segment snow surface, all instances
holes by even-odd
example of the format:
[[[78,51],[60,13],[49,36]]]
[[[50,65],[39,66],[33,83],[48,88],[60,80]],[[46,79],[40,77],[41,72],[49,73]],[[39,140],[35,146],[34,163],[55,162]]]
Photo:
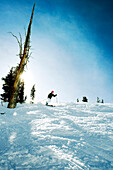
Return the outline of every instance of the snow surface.
[[[79,103],[71,103],[57,104],[57,107],[48,107],[40,103],[37,104],[27,104],[17,105],[17,108],[13,109],[9,109],[4,106],[0,106],[0,113],[6,112],[4,114],[0,114],[0,170],[26,169],[35,170],[56,170],[71,169],[80,170],[78,169],[95,170],[97,169],[102,170],[109,170],[113,169],[113,104],[101,104]]]

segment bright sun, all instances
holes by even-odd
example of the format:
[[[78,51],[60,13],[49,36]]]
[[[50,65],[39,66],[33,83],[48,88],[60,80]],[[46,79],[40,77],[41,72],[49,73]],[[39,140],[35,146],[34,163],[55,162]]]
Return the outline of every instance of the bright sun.
[[[29,71],[25,71],[27,72],[23,72],[23,74],[21,76],[21,80],[24,80],[24,82],[28,82],[32,76],[31,75]]]
[[[31,72],[27,70],[26,72],[25,70],[21,76],[21,80],[25,81],[24,82],[25,90],[25,95],[27,95],[27,100],[30,100],[30,94],[32,86],[36,83],[35,82],[33,76]]]

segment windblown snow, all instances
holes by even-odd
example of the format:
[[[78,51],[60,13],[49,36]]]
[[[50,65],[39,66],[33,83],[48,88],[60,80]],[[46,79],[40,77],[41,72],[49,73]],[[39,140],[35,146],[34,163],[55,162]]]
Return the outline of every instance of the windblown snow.
[[[106,170],[113,169],[113,104],[101,104],[79,103],[69,103],[59,104],[55,107],[47,107],[41,103],[36,104],[27,104],[17,105],[17,108],[13,109],[9,109],[4,106],[0,106],[0,113],[6,113],[4,114],[0,114],[0,169],[5,170],[21,169],[32,170],[38,169],[41,170],[60,170],[67,169],[65,170],[73,169],[77,170],[81,169],[90,170]]]

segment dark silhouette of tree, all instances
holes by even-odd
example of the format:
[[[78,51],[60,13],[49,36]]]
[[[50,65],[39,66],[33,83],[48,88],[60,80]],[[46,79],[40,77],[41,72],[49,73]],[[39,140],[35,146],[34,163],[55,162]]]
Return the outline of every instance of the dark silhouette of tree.
[[[33,17],[34,12],[35,4],[34,4],[31,16],[30,22],[29,24],[27,33],[25,41],[23,53],[22,52],[22,55],[20,51],[20,57],[21,58],[19,66],[17,70],[17,72],[14,83],[12,93],[8,104],[8,108],[15,108],[17,103],[18,90],[20,82],[20,77],[22,74],[26,65],[27,65],[27,62],[29,58],[30,41],[31,28]]]
[[[32,100],[31,102],[32,104],[35,97],[35,93],[36,89],[35,91],[35,86],[34,84],[31,90],[31,94],[30,95]]]
[[[88,102],[88,101],[87,97],[83,97],[83,101],[82,99],[83,102]]]
[[[2,88],[4,92],[3,93],[2,95],[1,93],[1,100],[3,100],[5,102],[9,102],[11,95],[11,94],[13,90],[13,86],[15,79],[16,73],[18,68],[16,67],[17,68],[12,67],[10,70],[10,71],[5,78],[3,78],[1,79],[5,82],[4,83]],[[20,81],[18,90],[18,94],[16,102],[19,103],[17,102],[22,103],[25,101],[24,94],[24,82],[22,82]]]
[[[25,102],[27,97],[25,96],[24,98],[24,81],[23,81],[20,83],[18,95],[17,103],[21,103],[21,104]]]
[[[100,100],[98,96],[97,99],[97,103],[100,103]]]
[[[11,96],[12,90],[14,89],[12,89],[14,82],[14,77],[15,79],[14,75],[15,77],[14,72],[14,68],[12,67],[10,71],[5,78],[3,78],[1,79],[5,82],[4,83],[2,88],[4,92],[3,93],[2,95],[1,93],[1,100],[3,100],[5,102],[9,102],[9,100]]]
[[[77,102],[79,102],[79,99],[77,97]]]
[[[103,98],[101,103],[105,103],[104,102]]]

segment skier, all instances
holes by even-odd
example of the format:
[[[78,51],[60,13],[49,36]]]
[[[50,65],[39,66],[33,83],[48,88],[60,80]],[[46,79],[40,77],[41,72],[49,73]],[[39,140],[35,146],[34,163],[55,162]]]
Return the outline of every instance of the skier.
[[[52,90],[50,94],[49,92],[46,103],[47,107],[48,105],[48,104],[51,100],[52,97],[56,97],[58,95],[53,93],[55,92],[53,91]]]

